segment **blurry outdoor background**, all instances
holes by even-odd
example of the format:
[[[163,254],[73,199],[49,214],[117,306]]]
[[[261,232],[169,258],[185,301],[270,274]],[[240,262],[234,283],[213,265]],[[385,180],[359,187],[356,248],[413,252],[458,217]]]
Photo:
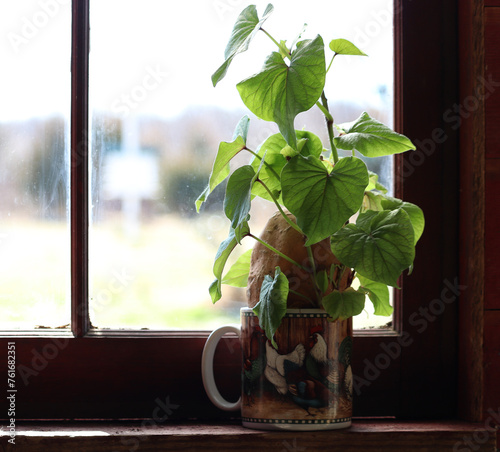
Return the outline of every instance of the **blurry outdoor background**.
[[[91,152],[90,301],[92,325],[100,328],[211,329],[225,322],[239,323],[239,309],[245,305],[245,290],[223,286],[223,299],[213,306],[208,295],[214,257],[220,243],[228,236],[229,224],[222,210],[224,186],[216,190],[197,215],[194,202],[207,183],[219,141],[231,141],[234,128],[246,111],[234,85],[258,70],[275,45],[261,32],[247,53],[235,58],[225,79],[214,89],[210,77],[223,61],[224,49],[236,18],[248,2],[228,0],[174,2],[163,0],[101,0],[91,3],[90,109],[91,113],[89,139]],[[65,326],[70,322],[69,128],[70,118],[70,2],[56,1],[24,1],[1,8],[0,28],[5,36],[0,45],[4,61],[0,87],[0,329]],[[392,0],[304,1],[274,0],[275,10],[263,27],[276,39],[292,42],[307,22],[304,38],[314,38],[319,32],[326,43],[335,38],[347,38],[359,46],[370,57],[337,57],[327,78],[326,92],[336,123],[355,120],[363,111],[392,126],[393,82]],[[307,128],[328,143],[322,114],[314,109],[297,117],[296,129]],[[254,149],[277,128],[250,115],[249,147]],[[251,211],[251,231],[259,234],[274,206],[264,202]],[[376,160],[371,168],[381,174],[383,184],[391,186],[392,159]],[[384,325],[392,319],[369,315],[369,309],[355,319],[355,327]],[[244,239],[242,252],[253,245],[250,238]],[[257,1],[259,17],[268,3]]]

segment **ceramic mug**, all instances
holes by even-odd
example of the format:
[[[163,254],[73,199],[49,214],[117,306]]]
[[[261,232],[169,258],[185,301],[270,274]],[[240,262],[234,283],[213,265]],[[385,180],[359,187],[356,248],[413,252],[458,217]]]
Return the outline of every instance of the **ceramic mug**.
[[[242,308],[241,313],[241,326],[225,325],[213,331],[205,344],[202,360],[202,373],[205,389],[210,399],[218,408],[229,411],[240,410],[244,427],[273,430],[324,430],[344,428],[351,426],[353,381],[351,366],[352,336],[352,320],[330,322],[325,311],[318,309],[289,309],[275,335],[278,348],[274,348],[259,325],[259,320],[251,308]],[[222,397],[216,386],[213,373],[213,358],[218,341],[226,332],[234,332],[240,339],[242,354],[242,394],[237,402],[230,403]]]

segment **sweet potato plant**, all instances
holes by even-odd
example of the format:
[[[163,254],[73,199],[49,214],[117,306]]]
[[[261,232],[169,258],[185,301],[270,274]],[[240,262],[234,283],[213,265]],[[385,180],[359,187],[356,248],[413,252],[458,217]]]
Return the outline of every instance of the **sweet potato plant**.
[[[222,283],[248,288],[249,302],[271,340],[288,306],[324,308],[333,321],[361,314],[367,297],[373,302],[376,315],[391,315],[388,286],[396,287],[403,270],[412,269],[416,244],[424,229],[424,215],[416,205],[388,196],[386,190],[358,155],[370,158],[391,155],[416,149],[408,138],[395,132],[365,112],[349,123],[334,124],[325,92],[326,74],[333,69],[335,57],[346,55],[366,56],[354,44],[344,39],[332,39],[326,47],[320,35],[310,39],[297,39],[290,44],[275,38],[262,27],[274,8],[270,3],[259,19],[255,5],[248,6],[239,15],[226,48],[224,62],[211,77],[214,87],[221,81],[235,58],[247,49],[257,32],[266,33],[274,50],[267,57],[259,71],[237,84],[238,93],[246,107],[257,117],[277,124],[280,132],[270,136],[256,149],[247,148],[249,116],[242,117],[231,141],[221,142],[213,166],[208,185],[196,202],[198,210],[215,187],[227,179],[224,210],[231,224],[228,238],[220,244],[213,268],[215,279],[209,290],[213,302],[220,300]],[[276,204],[277,211],[261,237],[252,234],[248,223],[252,201],[257,196]],[[312,108],[319,108],[324,116],[329,139],[325,144],[311,131],[294,129],[296,115]],[[257,241],[253,251],[242,254],[229,271],[224,275],[224,267],[232,251],[248,238]],[[249,163],[230,171],[230,161],[242,151],[250,156]],[[355,277],[360,281],[356,289],[350,285]],[[348,151],[348,156],[339,157],[339,149]]]

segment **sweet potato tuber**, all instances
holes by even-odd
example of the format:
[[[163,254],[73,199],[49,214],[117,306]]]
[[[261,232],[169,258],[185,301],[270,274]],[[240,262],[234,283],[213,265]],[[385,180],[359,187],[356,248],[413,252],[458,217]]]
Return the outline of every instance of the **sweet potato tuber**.
[[[312,268],[305,245],[305,237],[292,227],[288,223],[278,211],[269,219],[260,238],[310,271],[305,271],[273,252],[263,245],[257,242],[252,250],[250,270],[247,288],[247,299],[249,307],[253,307],[259,302],[260,290],[265,275],[274,275],[275,267],[279,266],[288,279],[290,289],[303,295],[308,299],[290,292],[287,301],[288,308],[311,308],[320,307],[312,273]],[[329,237],[311,247],[317,271],[326,270],[329,274],[332,264],[340,264],[331,251]],[[350,285],[352,277],[350,269],[346,269],[343,273],[338,289],[343,290]],[[325,294],[331,292],[333,288],[331,282]],[[288,217],[295,222],[295,218],[291,213],[287,213]]]

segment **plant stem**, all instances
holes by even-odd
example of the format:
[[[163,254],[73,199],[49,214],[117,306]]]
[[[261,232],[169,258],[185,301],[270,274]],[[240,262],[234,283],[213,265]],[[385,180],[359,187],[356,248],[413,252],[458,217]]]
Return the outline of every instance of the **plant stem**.
[[[337,288],[336,286],[337,290],[340,285],[340,281],[341,282],[343,277],[346,270],[346,268],[342,263],[339,268],[339,273],[337,277],[337,283],[339,284],[336,284]]]
[[[306,246],[308,257],[310,261],[312,270],[314,275],[316,275],[316,267],[313,255],[312,256],[312,251],[311,246]],[[315,285],[316,287],[316,284]]]
[[[318,106],[324,115],[326,119],[327,120],[331,120],[333,124],[333,117],[327,109],[318,101],[316,102],[316,106]]]
[[[311,277],[313,281],[313,285],[317,296],[318,301],[321,301],[322,295],[321,290],[318,285],[316,278],[316,267],[314,257],[312,253],[312,249],[311,246],[306,246],[308,256],[311,266],[312,270],[312,274]]]
[[[275,197],[267,186],[262,180],[258,179],[257,178],[256,182],[259,182],[266,190],[270,196],[273,200],[279,211],[284,218],[291,227],[301,234],[304,235],[304,234],[300,227],[288,217],[288,216],[283,210],[281,206]]]
[[[332,65],[333,61],[337,54],[338,53],[335,53],[332,58],[328,67],[326,71],[326,73],[328,73]]]
[[[278,42],[264,29],[261,26],[260,30],[264,32],[278,47],[279,49],[280,47],[280,46]]]
[[[273,42],[278,48],[279,49],[281,54],[285,56],[290,62],[291,60],[291,50],[288,49],[284,43],[283,44],[279,44],[266,30],[261,27],[260,30],[264,32]]]
[[[326,113],[325,116],[331,149],[334,164],[338,162],[339,158],[338,156],[338,152],[333,140],[334,136],[333,127],[333,122],[334,124],[333,118],[329,112],[328,105],[328,101],[323,90],[321,97],[322,104],[328,115]]]
[[[250,233],[248,236],[254,239],[270,250],[289,262],[308,273],[308,270],[304,267],[295,261],[278,250],[258,237]]]
[[[335,288],[336,289],[338,290],[341,282],[348,267],[342,264],[339,264],[341,265],[337,267],[338,269],[338,273],[336,279],[336,281],[332,281]],[[354,278],[355,274],[355,271],[352,271],[350,276],[350,280],[345,286],[350,287]]]

